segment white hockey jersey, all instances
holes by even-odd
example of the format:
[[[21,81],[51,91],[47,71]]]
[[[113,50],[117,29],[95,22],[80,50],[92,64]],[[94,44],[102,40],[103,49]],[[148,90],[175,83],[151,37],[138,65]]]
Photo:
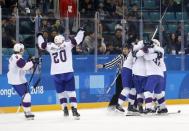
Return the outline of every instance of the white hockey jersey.
[[[27,82],[25,75],[27,70],[28,70],[33,67],[33,63],[31,62],[25,62],[20,54],[14,54],[10,57],[9,62],[9,70],[7,74],[8,82],[9,84],[14,85],[18,85],[23,84]]]
[[[49,52],[51,59],[51,75],[60,74],[65,73],[72,72],[74,71],[73,69],[72,54],[73,42],[72,44],[71,40],[65,41],[59,46],[54,43],[45,43],[45,45],[43,44],[44,40],[42,36],[38,36],[38,44],[41,49],[44,49]],[[83,39],[84,35],[84,31],[79,31],[75,38],[76,44],[80,44]]]
[[[148,54],[150,53],[146,54],[145,53],[144,57],[146,61],[145,60],[146,70],[146,74],[147,76],[154,75],[158,75],[164,77],[163,71],[161,65],[161,59],[163,58],[159,59],[157,53]]]
[[[46,49],[49,53],[51,58],[51,73],[52,75],[56,74],[60,74],[64,73],[73,72],[72,57],[72,50],[73,46],[72,46],[71,42],[65,42],[59,47],[53,43],[48,43]]]
[[[123,68],[124,67],[131,69],[132,69],[133,62],[133,58],[131,50],[128,55],[127,56],[127,57],[124,62],[123,64]]]
[[[140,50],[136,53],[136,57],[133,58],[133,64],[132,71],[134,75],[142,76],[146,76],[146,71],[145,64],[144,55],[145,53],[141,50]]]

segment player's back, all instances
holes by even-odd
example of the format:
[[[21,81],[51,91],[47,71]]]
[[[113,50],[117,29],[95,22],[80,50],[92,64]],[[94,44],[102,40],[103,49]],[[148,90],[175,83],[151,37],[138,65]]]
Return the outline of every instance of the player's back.
[[[150,60],[150,59],[145,61],[146,69],[146,75],[148,76],[152,75],[156,75],[163,76],[163,71],[161,65],[160,59],[156,57],[155,58]],[[146,57],[152,57],[152,58],[158,54],[154,53],[153,54],[149,54],[145,55],[146,56],[143,58],[149,59]]]
[[[65,73],[72,72],[73,72],[72,55],[72,46],[71,41],[67,41],[69,42],[65,42],[60,46],[55,45],[57,44],[52,43],[48,43],[47,46],[47,50],[50,54],[51,58],[51,73],[52,75]]]
[[[22,59],[22,56],[18,54],[13,54],[9,59],[9,70],[7,74],[8,79],[8,83],[14,85],[22,84],[27,82],[26,77],[25,79],[25,75],[26,71],[23,70],[17,66],[17,64],[18,60]]]
[[[143,51],[139,50],[136,54],[136,56],[133,58],[133,62],[132,71],[134,75],[142,76],[146,76],[145,63],[145,59],[144,61],[143,55],[140,55],[141,54],[144,54]],[[138,55],[139,53],[139,55],[138,57],[137,53]]]

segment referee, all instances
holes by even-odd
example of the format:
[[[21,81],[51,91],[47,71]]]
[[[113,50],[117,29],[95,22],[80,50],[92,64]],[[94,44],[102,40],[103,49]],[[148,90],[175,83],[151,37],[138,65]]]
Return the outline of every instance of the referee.
[[[122,54],[117,55],[116,57],[109,62],[102,64],[97,64],[96,67],[99,68],[111,69],[115,66],[117,66],[118,70],[117,74],[115,75],[118,75],[116,81],[116,89],[115,93],[112,97],[111,99],[108,107],[110,107],[110,109],[114,109],[118,103],[118,99],[121,92],[123,88],[122,84],[121,71],[121,70],[123,66],[123,64],[129,52],[129,46],[125,45],[127,46],[124,46],[122,50]]]

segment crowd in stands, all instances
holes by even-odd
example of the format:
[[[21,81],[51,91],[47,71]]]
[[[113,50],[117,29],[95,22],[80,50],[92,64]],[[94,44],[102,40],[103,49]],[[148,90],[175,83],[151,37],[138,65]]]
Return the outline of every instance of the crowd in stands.
[[[93,54],[96,48],[95,43],[95,26],[94,22],[95,12],[99,12],[99,21],[98,26],[100,27],[100,31],[97,36],[97,42],[98,54],[117,54],[121,53],[123,44],[128,44],[130,42],[137,42],[140,38],[140,26],[141,18],[143,19],[144,31],[148,36],[144,38],[150,38],[154,31],[156,26],[160,19],[156,20],[150,19],[152,15],[151,12],[160,14],[160,5],[159,0],[93,0],[79,0],[78,10],[80,14],[81,19],[81,23],[87,23],[86,32],[86,36],[83,43],[73,49],[74,54]],[[76,33],[77,29],[75,29],[76,25],[77,7],[77,0],[0,0],[0,4],[2,9],[2,34],[3,48],[12,48],[16,41],[16,37],[28,48],[35,48],[35,29],[36,17],[40,18],[40,23],[39,30],[44,34],[45,41],[49,42],[53,42],[54,38],[57,34],[66,34],[66,16],[70,17],[69,18],[69,31],[70,35]],[[188,54],[189,38],[189,30],[184,30],[184,38],[182,36],[182,24],[179,19],[171,20],[166,19],[162,24],[164,25],[160,29],[162,33],[162,45],[168,54],[182,54],[181,47],[182,39],[184,39],[184,44],[185,53]],[[182,0],[161,0],[161,13],[163,13],[166,7],[169,6],[167,12],[175,14],[175,16],[182,11]],[[183,0],[183,9],[186,13],[186,16],[184,20],[188,21],[189,15],[187,12],[189,12],[189,1]],[[67,8],[72,12],[64,13],[65,7],[60,6],[65,4],[65,1],[72,6]],[[148,24],[149,20],[154,23],[150,30],[145,30],[145,24],[150,27]],[[19,36],[16,35],[16,22],[19,18]],[[126,19],[126,24],[124,29],[121,20]],[[124,43],[122,43],[122,38],[124,35],[126,39]],[[174,25],[176,28],[169,28],[169,25]],[[189,28],[189,23],[185,22],[184,27],[188,25]],[[159,38],[158,33],[155,38]],[[125,29],[125,35],[122,34]],[[143,11],[141,14],[141,6]],[[148,1],[149,5],[146,4]],[[152,4],[154,6],[149,6]]]

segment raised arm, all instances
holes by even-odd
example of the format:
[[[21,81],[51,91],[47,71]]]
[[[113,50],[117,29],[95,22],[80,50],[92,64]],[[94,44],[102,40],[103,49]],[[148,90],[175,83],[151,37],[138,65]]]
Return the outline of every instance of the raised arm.
[[[70,37],[71,42],[74,46],[78,45],[82,42],[84,37],[84,32],[86,31],[81,30],[80,29],[75,37]]]
[[[47,46],[47,42],[45,42],[43,37],[42,34],[43,33],[38,33],[37,38],[37,43],[39,48],[43,50],[45,50]]]

